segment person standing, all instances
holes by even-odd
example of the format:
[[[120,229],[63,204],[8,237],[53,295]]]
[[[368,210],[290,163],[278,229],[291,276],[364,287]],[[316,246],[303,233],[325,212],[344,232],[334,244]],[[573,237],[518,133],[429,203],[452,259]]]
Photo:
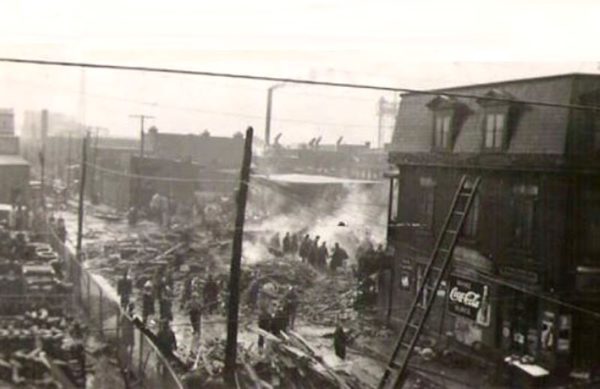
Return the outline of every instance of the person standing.
[[[310,251],[308,257],[308,263],[313,266],[316,267],[318,266],[319,246],[319,242],[320,236],[317,235],[311,245]]]
[[[311,243],[309,234],[306,234],[300,244],[299,251],[299,255],[303,263],[306,263],[310,252],[311,247]]]
[[[298,253],[298,235],[299,234],[295,233],[291,235],[290,244],[290,251],[293,255],[295,257]]]
[[[169,322],[173,320],[172,309],[172,290],[169,286],[165,284],[163,288],[159,302],[160,310],[160,316],[161,320]]]
[[[330,269],[332,273],[335,273],[338,267],[342,266],[345,260],[349,258],[349,257],[347,253],[344,249],[339,246],[339,243],[336,242],[334,248],[331,258],[330,265]]]
[[[177,350],[177,344],[175,335],[167,321],[162,321],[159,331],[156,337],[156,344],[158,348],[164,356],[169,357],[173,357],[173,352]]]
[[[295,287],[290,286],[290,287],[285,297],[285,309],[288,319],[289,328],[294,329],[295,322],[297,311],[298,306],[299,302]]]
[[[257,305],[260,292],[260,277],[258,271],[253,275],[248,291],[248,305],[251,311],[255,310]]]
[[[193,293],[186,305],[187,307],[189,317],[193,332],[194,335],[200,335],[201,327],[201,314],[202,308],[200,300],[200,295],[197,293]]]
[[[203,290],[204,303],[209,314],[213,313],[217,307],[218,301],[219,288],[217,284],[212,277],[213,276],[209,274],[209,275]]]
[[[262,331],[270,332],[272,327],[272,316],[269,311],[267,307],[263,307],[258,317],[258,326]],[[259,334],[258,341],[258,346],[259,350],[262,350],[264,346],[264,336],[261,334]]]
[[[117,284],[117,292],[120,297],[121,308],[125,310],[128,306],[133,287],[132,281],[129,277],[127,269],[125,270],[122,276],[119,280]]]
[[[346,356],[346,350],[348,339],[348,337],[342,325],[341,320],[338,320],[335,331],[334,330],[333,342],[335,354],[341,359],[344,360]]]
[[[155,309],[154,294],[152,282],[149,279],[145,284],[143,289],[142,304],[142,320],[144,325],[147,325],[147,320],[149,316],[155,314]]]
[[[325,270],[327,263],[327,259],[329,256],[328,250],[325,241],[324,240],[318,250],[317,259],[317,263],[316,265],[319,270]]]
[[[291,239],[289,231],[288,233],[287,231],[282,241],[282,250],[284,255],[287,255],[291,253]]]

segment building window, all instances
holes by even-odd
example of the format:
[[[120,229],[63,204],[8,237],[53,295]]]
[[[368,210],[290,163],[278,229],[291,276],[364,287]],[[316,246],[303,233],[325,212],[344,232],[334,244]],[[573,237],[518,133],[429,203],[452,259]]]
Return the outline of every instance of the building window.
[[[514,188],[514,242],[517,247],[524,249],[528,249],[532,248],[533,244],[535,217],[535,205],[538,192],[537,186],[531,185],[521,185]]]
[[[419,223],[423,226],[431,227],[433,224],[434,211],[435,199],[435,185],[434,181],[430,178],[421,178],[420,181],[421,192],[421,196],[419,204],[420,209],[419,216]]]
[[[466,218],[463,225],[463,235],[468,238],[473,238],[476,236],[479,219],[480,205],[480,197],[479,193],[476,193],[473,198],[472,203]]]
[[[504,144],[506,124],[506,115],[503,113],[487,113],[485,117],[485,136],[484,136],[486,149],[502,149]]]
[[[440,149],[448,149],[450,144],[451,114],[435,114],[434,133],[434,147]]]

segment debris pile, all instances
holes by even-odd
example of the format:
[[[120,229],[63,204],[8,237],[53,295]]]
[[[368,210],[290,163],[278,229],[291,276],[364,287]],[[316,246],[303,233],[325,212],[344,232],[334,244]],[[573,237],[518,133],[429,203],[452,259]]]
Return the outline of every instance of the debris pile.
[[[308,342],[298,334],[292,331],[283,334],[279,337],[258,329],[254,331],[265,337],[267,341],[266,349],[259,354],[250,348],[238,347],[238,356],[237,383],[239,388],[296,388],[300,389],[323,388],[341,388],[352,389],[361,387],[358,380],[347,373],[343,369],[331,367]],[[195,357],[194,369],[192,374],[196,376],[201,386],[206,387],[219,381],[223,373],[225,354],[225,341],[216,339],[208,341]]]

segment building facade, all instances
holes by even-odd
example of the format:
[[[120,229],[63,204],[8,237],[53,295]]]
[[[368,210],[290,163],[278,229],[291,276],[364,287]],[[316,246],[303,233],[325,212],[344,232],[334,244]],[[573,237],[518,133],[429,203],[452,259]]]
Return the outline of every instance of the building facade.
[[[402,96],[389,158],[397,170],[391,178],[388,245],[395,248],[396,260],[392,269],[385,271],[380,299],[385,311],[400,314],[409,306],[449,209],[460,178],[464,174],[481,177],[482,181],[460,235],[443,291],[438,292],[440,331],[449,331],[452,343],[459,347],[482,350],[502,361],[505,356],[515,354],[532,356],[535,361],[553,374],[562,375],[578,369],[594,374],[600,363],[600,300],[600,126],[600,111],[533,104],[539,102],[600,107],[600,76],[570,74],[558,76],[475,85],[434,91],[431,95],[409,94]]]

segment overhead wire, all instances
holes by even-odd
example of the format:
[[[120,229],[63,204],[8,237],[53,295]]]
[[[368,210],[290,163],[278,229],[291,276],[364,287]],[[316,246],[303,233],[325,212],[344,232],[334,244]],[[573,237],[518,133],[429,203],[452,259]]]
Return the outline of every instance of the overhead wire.
[[[519,100],[510,98],[464,93],[450,92],[442,89],[432,90],[426,90],[402,87],[394,87],[378,85],[351,83],[319,81],[305,79],[255,75],[236,73],[192,70],[161,67],[134,66],[80,62],[61,61],[0,57],[0,62],[26,64],[46,66],[54,66],[112,70],[132,71],[156,73],[188,75],[225,78],[253,80],[295,84],[314,85],[355,89],[373,90],[411,94],[437,96],[441,95],[450,97],[470,99],[477,99],[489,101],[508,103],[517,103],[559,108],[596,111],[600,111],[600,106],[558,103],[554,102],[529,100]]]

